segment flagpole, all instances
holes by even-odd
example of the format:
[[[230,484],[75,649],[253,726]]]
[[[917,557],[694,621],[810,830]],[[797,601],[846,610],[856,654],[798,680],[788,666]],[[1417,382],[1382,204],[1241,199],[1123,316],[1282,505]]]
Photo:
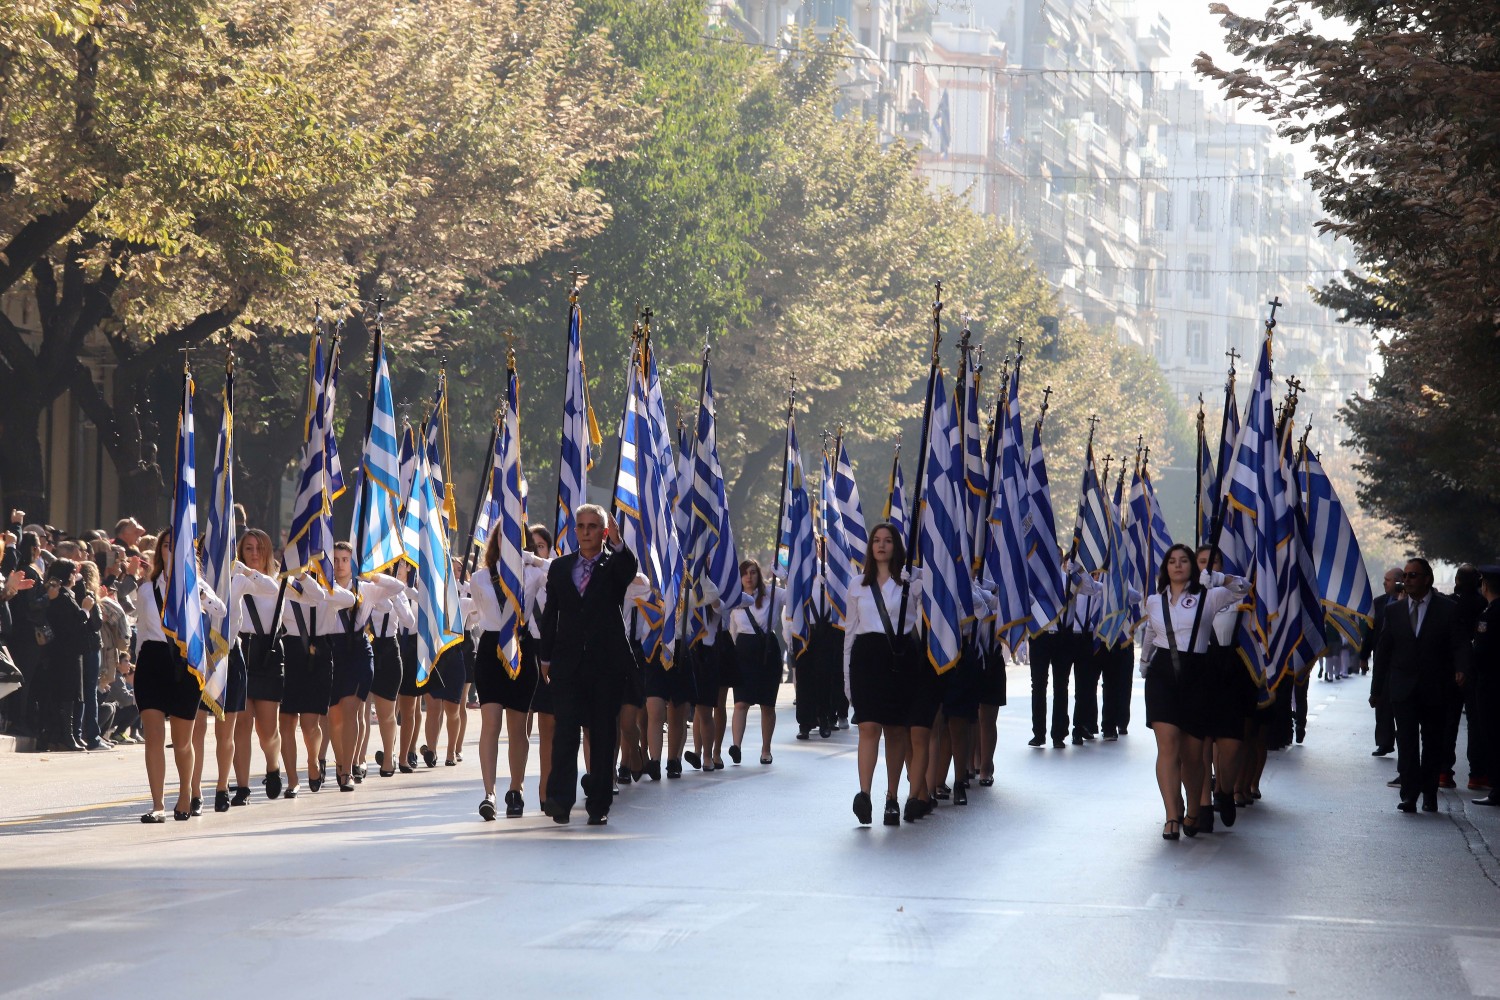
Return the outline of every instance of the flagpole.
[[[1210,555],[1210,561],[1218,551],[1224,524],[1224,494],[1227,488],[1228,483],[1221,483],[1220,496],[1216,501],[1209,542],[1213,551]],[[1272,340],[1276,323],[1275,313],[1282,304],[1279,300],[1279,296],[1274,296],[1270,304],[1270,314],[1264,325],[1264,334],[1268,347]],[[1232,391],[1234,383],[1234,375],[1233,356],[1231,356],[1231,365],[1227,391]],[[1225,473],[1222,469],[1217,473],[1222,481]],[[1229,398],[1226,394],[1226,405]]]
[[[1195,549],[1203,545],[1202,529],[1203,497],[1202,468],[1202,458],[1207,448],[1206,433],[1206,421],[1203,396],[1201,391],[1198,396],[1199,408],[1196,419],[1197,431],[1197,454],[1195,458],[1195,512],[1194,525]]]
[[[371,359],[370,384],[367,399],[367,417],[359,478],[360,488],[356,506],[359,514],[355,528],[352,581],[352,588],[355,594],[359,595],[360,568],[366,536],[367,506],[370,501],[370,490],[369,477],[363,468],[364,454],[368,449],[373,428],[379,359],[383,350],[383,306],[385,299],[383,295],[377,295],[375,324]]]
[[[1092,443],[1094,439],[1096,426],[1099,421],[1097,414],[1093,414],[1089,419],[1090,428],[1086,446],[1085,459],[1085,475],[1092,462]],[[1081,532],[1082,524],[1080,515],[1075,520],[1075,526],[1072,543],[1068,556],[1070,561],[1076,557],[1081,541]]]
[[[935,297],[932,309],[932,334],[929,379],[923,414],[919,456],[913,491],[913,500],[909,513],[908,538],[902,595],[898,618],[898,635],[904,634],[905,619],[909,600],[910,576],[917,554],[923,506],[923,491],[928,453],[930,449],[928,440],[935,392],[940,386],[940,365],[939,350],[941,342],[942,281],[934,281]]]
[[[682,554],[683,562],[683,578],[679,603],[679,640],[687,641],[687,604],[691,591],[697,588],[696,580],[690,583],[688,571],[692,565],[694,554],[691,550],[685,547]],[[705,399],[711,346],[705,342],[700,369],[700,389],[698,399],[698,413],[695,423],[693,469],[692,483],[696,484],[697,421],[701,419]],[[688,524],[688,540],[692,540],[695,515],[690,502]],[[691,488],[696,495],[696,485]]]
[[[467,535],[468,541],[467,545],[468,551],[461,563],[460,582],[466,581],[477,563],[479,553],[473,537],[479,521],[481,509],[485,504],[487,496],[492,495],[494,486],[494,470],[493,457],[499,433],[502,411],[498,408],[495,412],[491,435],[487,449],[484,454],[488,471],[481,477]]]
[[[780,551],[782,527],[786,509],[786,490],[788,479],[790,456],[789,444],[791,423],[794,417],[795,395],[795,374],[789,377],[787,420],[788,432],[783,450],[784,458],[776,524],[773,536],[773,545],[771,563],[771,580],[767,616],[774,605],[777,583],[776,567]],[[768,621],[767,632],[777,628],[776,623]],[[788,552],[788,572],[791,566],[790,542]],[[836,444],[834,461],[837,462],[838,453]],[[840,428],[837,440],[841,439],[842,428]]]
[[[645,327],[644,334],[640,318],[632,326],[631,341],[630,367],[628,371],[625,397],[617,440],[616,462],[611,484],[610,508],[612,516],[618,511],[618,492],[623,461],[623,445],[626,421],[631,413],[635,378],[641,365],[649,336],[649,326]],[[643,313],[649,325],[650,309]],[[638,462],[637,467],[637,481],[639,490],[640,475]],[[639,455],[639,444],[637,444],[637,455]]]

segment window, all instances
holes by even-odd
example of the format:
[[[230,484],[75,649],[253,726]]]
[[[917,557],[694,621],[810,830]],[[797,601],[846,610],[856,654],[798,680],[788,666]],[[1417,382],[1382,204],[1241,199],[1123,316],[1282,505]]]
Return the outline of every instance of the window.
[[[1209,260],[1206,255],[1198,254],[1192,254],[1187,256],[1187,271],[1186,280],[1187,290],[1193,298],[1204,299],[1208,298],[1209,294],[1208,270]]]
[[[1207,325],[1205,321],[1191,320],[1186,323],[1186,352],[1189,359],[1198,362],[1206,362],[1206,341]]]
[[[1156,270],[1156,290],[1158,298],[1163,299],[1171,299],[1171,273],[1169,268],[1161,268]]]
[[[1167,232],[1171,231],[1173,227],[1172,208],[1172,196],[1170,192],[1158,192],[1155,196],[1155,227],[1158,231]]]
[[[1195,191],[1191,193],[1190,208],[1190,215],[1194,228],[1201,232],[1207,232],[1212,229],[1209,194],[1205,191]]]

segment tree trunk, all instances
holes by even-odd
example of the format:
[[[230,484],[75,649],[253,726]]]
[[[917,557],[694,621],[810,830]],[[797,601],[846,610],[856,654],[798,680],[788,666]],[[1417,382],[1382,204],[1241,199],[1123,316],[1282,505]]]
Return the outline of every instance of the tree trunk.
[[[18,382],[12,382],[0,396],[0,490],[3,494],[4,510],[19,509],[25,512],[27,523],[46,523],[51,517],[40,435],[40,416],[46,405],[40,398],[41,394]]]

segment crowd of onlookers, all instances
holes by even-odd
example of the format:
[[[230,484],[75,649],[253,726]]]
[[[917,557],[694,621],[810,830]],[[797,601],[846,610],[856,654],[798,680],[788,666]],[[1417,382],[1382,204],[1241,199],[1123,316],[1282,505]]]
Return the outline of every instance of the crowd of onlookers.
[[[141,742],[133,686],[133,658],[136,592],[149,577],[155,541],[133,517],[119,520],[112,534],[96,528],[73,538],[46,524],[26,524],[24,511],[11,511],[9,529],[0,534],[0,579],[0,693],[0,725],[5,733],[33,737],[37,751],[106,750],[121,742]]]

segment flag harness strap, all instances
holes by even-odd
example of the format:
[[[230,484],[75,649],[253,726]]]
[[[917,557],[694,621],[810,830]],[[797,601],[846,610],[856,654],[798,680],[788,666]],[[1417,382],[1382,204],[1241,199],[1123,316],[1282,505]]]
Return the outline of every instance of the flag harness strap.
[[[1162,595],[1163,618],[1169,646],[1170,655],[1175,676],[1180,677],[1182,672],[1182,661],[1170,615],[1171,596],[1170,585]],[[1207,598],[1207,589],[1199,597],[1189,640],[1189,653],[1196,649],[1196,642],[1202,620],[1204,606]]]

